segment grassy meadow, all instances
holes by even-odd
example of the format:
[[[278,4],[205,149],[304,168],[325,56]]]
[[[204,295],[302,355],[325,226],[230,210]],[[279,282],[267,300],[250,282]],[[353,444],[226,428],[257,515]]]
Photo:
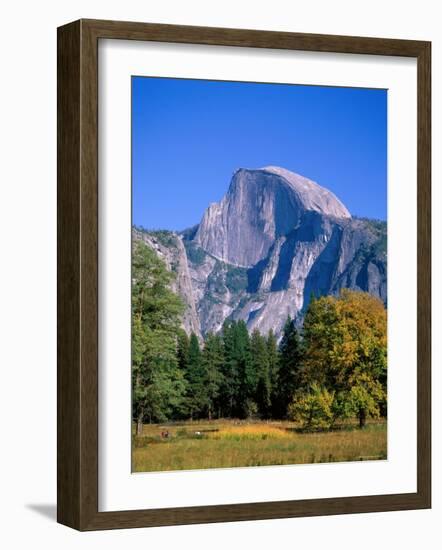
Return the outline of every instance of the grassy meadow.
[[[181,470],[316,463],[370,460],[381,460],[387,458],[387,422],[383,420],[370,420],[362,430],[357,427],[357,421],[347,421],[333,431],[309,433],[301,431],[296,423],[287,421],[238,421],[237,420],[206,420],[183,423],[157,424],[144,424],[141,436],[133,436],[132,461],[132,472],[139,472]]]

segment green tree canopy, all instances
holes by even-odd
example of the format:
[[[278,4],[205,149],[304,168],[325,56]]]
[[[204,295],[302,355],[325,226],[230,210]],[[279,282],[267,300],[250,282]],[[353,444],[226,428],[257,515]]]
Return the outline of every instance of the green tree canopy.
[[[192,419],[198,417],[206,405],[207,396],[205,382],[205,376],[202,358],[202,354],[197,336],[192,332],[189,342],[188,359],[186,377],[188,383],[187,392],[187,405],[191,420]]]
[[[222,338],[218,335],[208,333],[205,340],[204,348],[202,354],[202,363],[204,374],[204,383],[206,398],[205,408],[207,413],[207,416],[210,420],[216,411],[219,417],[221,413],[220,392],[223,382],[223,377],[222,370],[224,362],[224,355]]]
[[[251,354],[251,368],[255,375],[255,382],[253,389],[254,397],[260,416],[267,419],[271,413],[272,384],[270,367],[268,343],[265,338],[259,331],[255,329],[252,334],[250,342]]]
[[[381,301],[367,293],[344,289],[338,297],[328,296],[313,300],[310,304],[304,320],[304,333],[305,355],[300,385],[307,388],[313,383],[335,393],[334,409],[336,418],[357,414],[362,428],[367,415],[378,416],[386,394],[387,366],[387,320],[386,311]]]
[[[152,250],[141,241],[135,241],[133,246],[132,297],[132,368],[133,390],[133,413],[140,433],[143,421],[163,421],[181,411],[186,385],[183,373],[179,370],[176,354],[176,339],[181,316],[184,306],[180,298],[170,290],[169,286],[173,279],[173,275],[167,269],[165,265]]]
[[[304,358],[304,350],[300,335],[292,319],[288,317],[285,324],[282,339],[280,345],[280,355],[278,377],[278,382],[277,409],[280,417],[287,417],[288,407],[292,400],[295,393],[299,387],[300,383],[301,369]]]
[[[177,359],[180,369],[184,372],[188,369],[189,352],[189,338],[187,334],[184,329],[179,329],[177,335]]]

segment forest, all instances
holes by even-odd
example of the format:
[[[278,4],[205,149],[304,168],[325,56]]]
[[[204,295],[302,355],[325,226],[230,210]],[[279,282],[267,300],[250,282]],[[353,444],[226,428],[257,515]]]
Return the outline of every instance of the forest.
[[[301,327],[288,317],[280,341],[272,331],[262,335],[257,329],[249,334],[245,321],[227,319],[218,334],[207,333],[201,342],[193,332],[189,337],[180,326],[185,304],[171,289],[174,275],[152,249],[136,239],[133,244],[132,283],[132,410],[135,433],[142,436],[144,424],[227,419],[267,421],[291,420],[304,432],[329,431],[349,419],[355,419],[359,428],[364,428],[369,418],[385,418],[387,414],[387,315],[383,302],[367,293],[343,289],[339,296],[311,296]]]

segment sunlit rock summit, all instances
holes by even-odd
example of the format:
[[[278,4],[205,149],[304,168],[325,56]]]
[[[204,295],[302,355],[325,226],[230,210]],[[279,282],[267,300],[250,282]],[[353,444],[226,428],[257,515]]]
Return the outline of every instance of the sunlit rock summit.
[[[268,167],[258,170],[239,169],[234,174],[227,193],[221,201],[210,205],[204,215],[195,236],[195,242],[204,250],[220,260],[242,267],[251,267],[266,257],[275,241],[288,234],[304,222],[305,215],[315,213],[340,218],[351,218],[350,214],[343,204],[329,191],[304,177],[278,167]]]

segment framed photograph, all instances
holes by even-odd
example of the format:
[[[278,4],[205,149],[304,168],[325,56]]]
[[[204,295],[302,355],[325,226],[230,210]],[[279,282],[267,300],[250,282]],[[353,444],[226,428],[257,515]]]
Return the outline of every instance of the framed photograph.
[[[80,20],[58,28],[58,522],[80,530],[91,530],[429,508],[431,504],[430,297],[431,46],[430,42],[90,20]]]

